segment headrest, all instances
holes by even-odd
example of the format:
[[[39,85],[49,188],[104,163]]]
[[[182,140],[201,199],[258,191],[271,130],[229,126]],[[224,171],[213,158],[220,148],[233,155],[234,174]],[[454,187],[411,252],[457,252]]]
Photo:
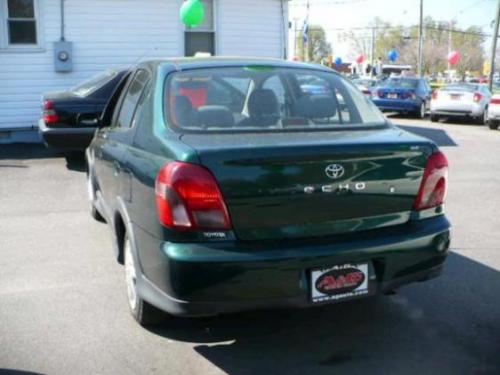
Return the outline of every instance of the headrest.
[[[197,117],[197,122],[198,126],[207,127],[234,127],[235,123],[233,115],[231,111],[224,106],[214,105],[201,106],[203,107],[198,108]]]
[[[311,95],[301,97],[295,104],[294,109],[297,116],[308,118],[327,118],[334,117],[337,111],[336,104],[332,96],[328,95]]]
[[[278,100],[275,94],[272,90],[268,89],[255,89],[250,95],[248,102],[248,109],[250,117],[266,116],[271,115],[279,115],[279,107]]]
[[[177,126],[183,127],[187,127],[195,125],[194,120],[195,120],[194,115],[194,111],[193,106],[189,98],[185,96],[175,96],[173,99],[173,108],[172,115],[174,121]]]

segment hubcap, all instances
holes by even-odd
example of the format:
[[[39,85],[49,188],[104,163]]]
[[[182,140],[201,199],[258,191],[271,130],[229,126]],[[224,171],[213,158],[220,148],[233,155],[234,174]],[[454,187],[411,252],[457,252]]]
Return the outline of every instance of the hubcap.
[[[425,116],[425,104],[422,104],[421,107],[420,114],[420,118],[424,118]]]
[[[488,118],[488,111],[489,110],[485,109],[483,119],[483,124],[487,124]]]
[[[130,307],[134,310],[136,308],[137,304],[136,276],[136,272],[129,239],[127,239],[124,245],[125,265],[125,276],[126,280],[127,290],[128,299]]]

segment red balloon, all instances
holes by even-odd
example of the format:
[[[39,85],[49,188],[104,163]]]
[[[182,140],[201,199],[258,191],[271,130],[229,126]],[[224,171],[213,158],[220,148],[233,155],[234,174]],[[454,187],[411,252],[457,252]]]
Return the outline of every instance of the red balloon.
[[[363,63],[365,60],[365,56],[362,54],[361,54],[357,56],[355,61],[359,64]]]
[[[459,52],[460,51],[453,51],[449,53],[447,57],[448,61],[451,65],[455,65],[459,63],[461,56]]]

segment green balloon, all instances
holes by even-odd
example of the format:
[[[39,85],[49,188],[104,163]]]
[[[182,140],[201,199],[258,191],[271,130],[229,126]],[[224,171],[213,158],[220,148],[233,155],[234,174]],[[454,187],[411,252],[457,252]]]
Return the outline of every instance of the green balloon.
[[[180,9],[180,16],[182,21],[185,25],[189,27],[193,27],[197,26],[203,22],[205,14],[204,7],[203,3],[199,0],[189,0],[184,2]]]

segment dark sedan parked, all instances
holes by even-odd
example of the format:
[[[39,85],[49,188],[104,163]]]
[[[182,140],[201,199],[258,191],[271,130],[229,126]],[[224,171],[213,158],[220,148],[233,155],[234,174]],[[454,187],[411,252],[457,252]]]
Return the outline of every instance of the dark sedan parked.
[[[394,127],[356,87],[333,71],[319,66],[274,60],[228,59],[182,59],[145,62],[137,66],[121,93],[116,93],[103,116],[101,126],[86,153],[88,168],[88,186],[93,216],[110,224],[116,258],[124,264],[129,303],[133,316],[142,324],[154,323],[159,309],[180,316],[200,316],[258,308],[314,306],[389,292],[406,283],[426,280],[440,274],[449,246],[449,223],[444,215],[443,207],[447,186],[447,159],[434,143]],[[301,83],[312,80],[325,89],[321,93],[312,92]]]
[[[118,68],[106,71],[71,89],[64,91],[44,93],[42,99],[42,117],[39,122],[39,130],[46,146],[67,150],[83,150],[90,144],[98,124],[98,120],[113,93],[128,71],[128,68]]]

